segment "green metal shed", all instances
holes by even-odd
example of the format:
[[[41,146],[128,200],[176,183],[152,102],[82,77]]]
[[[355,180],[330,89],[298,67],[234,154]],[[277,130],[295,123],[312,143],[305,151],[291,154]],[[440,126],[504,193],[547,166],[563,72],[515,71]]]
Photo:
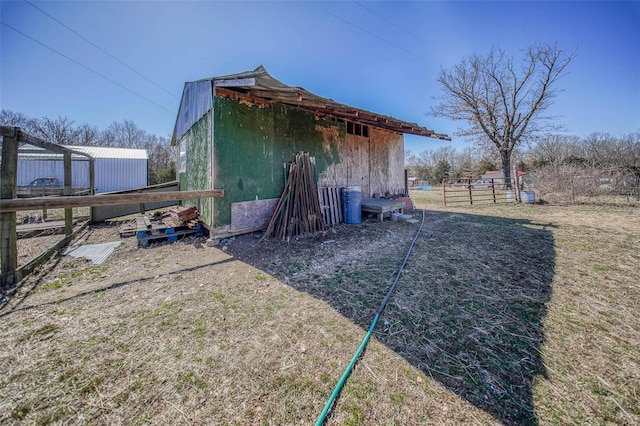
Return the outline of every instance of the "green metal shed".
[[[349,106],[313,94],[302,88],[288,86],[273,78],[261,65],[253,71],[185,83],[171,144],[178,147],[178,178],[181,190],[225,189],[225,197],[205,200],[187,200],[184,204],[198,206],[203,224],[215,235],[230,235],[251,232],[265,226],[284,187],[285,166],[297,151],[308,151],[316,160],[319,186],[337,187],[360,186],[364,198],[376,193],[395,192],[404,190],[404,133],[449,140],[448,136],[439,134],[416,124]]]

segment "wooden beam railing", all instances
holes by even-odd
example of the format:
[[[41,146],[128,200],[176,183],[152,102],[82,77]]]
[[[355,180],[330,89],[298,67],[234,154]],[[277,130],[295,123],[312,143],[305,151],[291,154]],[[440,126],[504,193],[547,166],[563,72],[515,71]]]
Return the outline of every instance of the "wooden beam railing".
[[[86,196],[40,197],[19,199],[4,199],[0,200],[0,213],[21,211],[45,208],[49,209],[58,208],[71,208],[104,205],[113,205],[136,204],[142,203],[217,197],[224,197],[224,190],[220,189],[214,189],[212,190],[176,191],[145,193],[119,194],[109,194]]]
[[[182,191],[147,193],[117,194],[109,194],[86,196],[41,197],[25,199],[0,199],[0,215],[3,240],[8,242],[2,244],[1,250],[0,279],[0,290],[5,291],[14,287],[24,276],[23,272],[17,270],[17,256],[15,212],[41,208],[61,208],[70,209],[76,207],[81,207],[103,205],[117,205],[178,200],[184,200],[224,196],[224,190],[216,189],[212,190]]]

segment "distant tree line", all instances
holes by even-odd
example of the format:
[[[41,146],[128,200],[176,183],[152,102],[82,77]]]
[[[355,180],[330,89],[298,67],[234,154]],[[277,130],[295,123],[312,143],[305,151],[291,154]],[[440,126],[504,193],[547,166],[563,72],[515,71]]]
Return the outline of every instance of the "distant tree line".
[[[489,150],[484,150],[477,147],[468,147],[460,152],[451,146],[439,147],[441,148],[427,150],[417,154],[407,151],[405,158],[405,163],[410,175],[430,185],[440,185],[444,179],[453,179],[457,180],[478,177],[486,172],[490,170],[498,170],[498,164],[493,153]]]
[[[640,200],[640,131],[617,137],[603,133],[595,133],[583,138],[552,135],[541,140],[525,154],[532,173],[530,177],[532,185],[550,200],[563,198],[578,202],[580,198],[606,194],[633,196],[636,200]]]
[[[4,109],[0,113],[0,125],[20,127],[28,133],[47,141],[62,145],[97,146],[123,148],[146,149],[149,157],[148,161],[149,183],[151,185],[175,180],[176,176],[174,148],[171,146],[168,138],[151,134],[140,128],[133,121],[125,119],[121,122],[115,121],[104,130],[99,130],[95,125],[85,124],[76,125],[74,121],[66,117],[51,118],[47,117],[37,118],[29,117],[22,113]]]
[[[640,131],[618,136],[602,133],[594,133],[585,137],[550,134],[543,137],[535,144],[525,149],[519,148],[513,152],[518,170],[527,172],[525,184],[550,199],[571,199],[575,201],[580,197],[586,197],[603,194],[632,195],[638,199],[640,195]],[[443,147],[433,150],[428,150],[418,154],[406,153],[406,166],[411,176],[432,185],[440,185],[445,178],[452,179],[477,178],[489,170],[500,170],[500,159],[494,150],[471,146],[459,152],[452,147]]]

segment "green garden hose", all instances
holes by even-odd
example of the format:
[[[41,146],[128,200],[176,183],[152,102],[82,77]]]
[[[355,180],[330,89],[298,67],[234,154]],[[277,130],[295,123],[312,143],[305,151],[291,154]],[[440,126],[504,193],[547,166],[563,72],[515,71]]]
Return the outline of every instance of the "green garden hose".
[[[327,415],[338,397],[347,379],[351,373],[357,361],[366,347],[380,316],[384,310],[397,284],[412,251],[416,241],[423,227],[425,216],[425,211],[423,208],[422,215],[422,220],[420,226],[413,239],[407,253],[392,285],[377,311],[371,324],[366,334],[361,343],[331,394],[314,426],[322,426],[326,420]]]

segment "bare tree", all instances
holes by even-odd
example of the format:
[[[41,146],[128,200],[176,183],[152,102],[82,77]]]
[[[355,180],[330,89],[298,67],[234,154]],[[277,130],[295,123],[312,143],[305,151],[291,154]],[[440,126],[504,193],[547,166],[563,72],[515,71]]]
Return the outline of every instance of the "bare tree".
[[[481,144],[489,143],[498,150],[505,178],[510,178],[511,164],[511,155],[515,147],[525,141],[530,141],[537,135],[551,127],[550,118],[542,115],[557,94],[556,83],[564,74],[567,66],[575,56],[575,52],[569,53],[560,49],[554,44],[534,44],[527,49],[520,63],[517,63],[500,48],[492,48],[486,58],[475,54],[448,70],[442,67],[438,79],[444,92],[440,98],[441,102],[430,110],[433,116],[468,121],[470,127],[458,130],[457,135],[462,136],[473,137]]]
[[[14,126],[23,128],[29,132],[33,132],[34,125],[36,120],[33,119],[20,112],[15,112],[11,110],[6,109],[2,109],[0,113],[0,125],[5,126]]]
[[[78,143],[78,139],[81,133],[79,129],[74,125],[74,121],[66,117],[60,116],[54,119],[44,116],[44,117],[35,121],[34,128],[34,135],[48,141],[62,145],[73,145]]]
[[[101,144],[105,146],[141,149],[145,147],[148,135],[145,131],[141,129],[131,120],[124,119],[123,122],[119,122],[115,121],[103,132]]]
[[[553,134],[543,136],[528,153],[533,167],[540,168],[549,166],[556,167],[571,161],[571,159],[583,158],[583,149],[579,137],[573,136]]]
[[[98,144],[100,136],[100,132],[97,127],[87,124],[82,124],[79,128],[78,126],[79,135],[77,139],[78,145],[85,146],[92,146]]]

